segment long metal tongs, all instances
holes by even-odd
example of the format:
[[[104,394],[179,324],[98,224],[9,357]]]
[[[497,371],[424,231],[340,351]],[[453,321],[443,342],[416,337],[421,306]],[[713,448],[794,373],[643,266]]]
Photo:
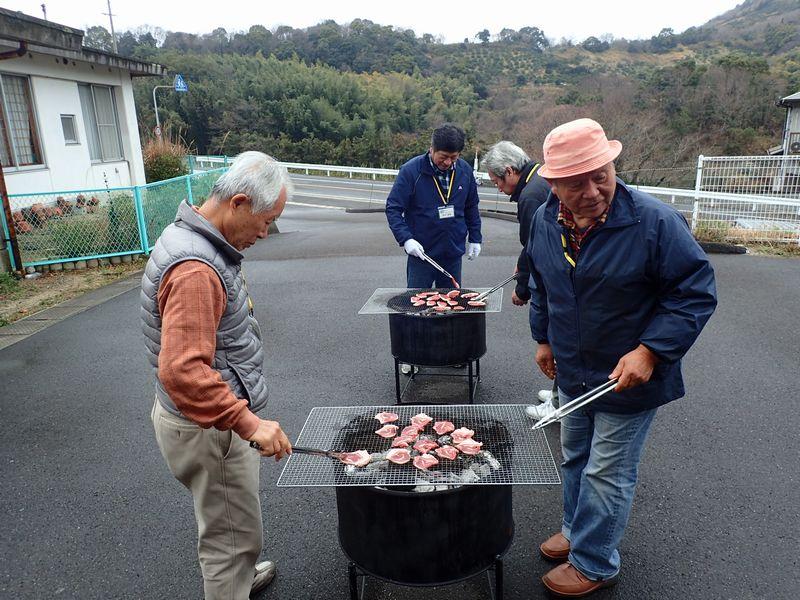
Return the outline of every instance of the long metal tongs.
[[[619,379],[614,378],[595,388],[560,407],[548,416],[537,422],[532,428],[534,430],[541,429],[559,420],[595,400],[614,389]]]
[[[447,277],[453,282],[455,288],[460,289],[460,285],[459,284],[452,275],[426,254],[423,251],[421,254],[423,259],[434,267],[434,268]]]
[[[292,453],[304,454],[317,456],[321,456],[340,460],[342,455],[341,452],[296,446],[292,446]],[[250,447],[260,451],[261,449],[260,445],[255,441],[250,442]]]
[[[473,301],[479,301],[483,299],[489,295],[497,291],[503,287],[510,282],[517,279],[519,273],[515,273],[501,283],[486,291],[473,298]]]

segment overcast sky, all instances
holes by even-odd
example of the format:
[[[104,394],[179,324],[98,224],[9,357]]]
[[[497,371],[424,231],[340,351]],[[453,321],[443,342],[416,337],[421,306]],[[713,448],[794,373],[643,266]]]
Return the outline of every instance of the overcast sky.
[[[487,29],[493,34],[506,27],[517,30],[525,26],[535,26],[543,30],[548,38],[555,40],[565,37],[580,41],[591,35],[611,34],[629,39],[649,38],[668,26],[678,33],[692,26],[697,26],[735,7],[742,0],[584,0],[477,2],[435,2],[415,0],[269,0],[263,3],[256,0],[194,0],[190,2],[173,2],[162,0],[111,0],[115,30],[121,31],[147,24],[174,31],[205,33],[222,26],[229,32],[246,30],[250,25],[261,24],[271,29],[283,24],[302,29],[330,18],[341,24],[363,17],[379,24],[412,29],[418,34],[431,33],[451,43],[474,37],[479,30]],[[108,26],[106,0],[45,0],[48,20],[82,29],[95,25]],[[41,0],[0,0],[2,7],[42,18]]]

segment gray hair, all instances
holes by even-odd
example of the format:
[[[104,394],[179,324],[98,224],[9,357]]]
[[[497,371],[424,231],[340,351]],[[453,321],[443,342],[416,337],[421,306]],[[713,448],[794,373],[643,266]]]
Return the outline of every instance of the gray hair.
[[[521,172],[530,160],[529,156],[521,148],[509,141],[502,140],[491,146],[481,162],[482,168],[487,171],[498,177],[503,177],[508,166],[517,172]]]
[[[293,186],[286,168],[278,163],[274,158],[258,151],[249,151],[239,154],[233,161],[228,171],[222,174],[212,188],[210,197],[214,198],[216,202],[225,202],[237,194],[246,194],[251,202],[251,209],[254,214],[262,213],[271,209],[278,200],[282,189],[286,188],[287,202],[293,193]]]

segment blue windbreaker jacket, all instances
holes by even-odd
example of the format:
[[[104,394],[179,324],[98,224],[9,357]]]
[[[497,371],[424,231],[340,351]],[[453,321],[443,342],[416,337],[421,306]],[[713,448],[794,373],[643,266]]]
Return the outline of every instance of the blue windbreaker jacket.
[[[551,193],[546,203],[535,213],[527,250],[532,263],[530,321],[533,338],[538,342],[549,341],[557,363],[559,387],[573,398],[605,382],[622,356],[643,343],[661,359],[649,382],[621,393],[611,392],[590,404],[594,409],[618,413],[632,413],[656,407],[684,396],[680,360],[693,344],[716,307],[716,290],[713,270],[705,254],[693,237],[684,217],[671,207],[648,195],[626,186],[619,179],[606,224],[590,234],[583,244],[574,269],[566,260],[561,236],[564,229],[557,222],[559,199]]]
[[[478,206],[479,199],[472,168],[464,159],[458,159],[448,204],[454,206],[455,218],[439,219],[438,206],[444,206],[434,182],[435,176],[427,152],[410,160],[402,166],[387,199],[386,214],[390,229],[400,246],[412,238],[418,241],[432,258],[451,259],[461,257],[465,252],[465,243],[468,234],[470,242],[481,243],[481,221]]]

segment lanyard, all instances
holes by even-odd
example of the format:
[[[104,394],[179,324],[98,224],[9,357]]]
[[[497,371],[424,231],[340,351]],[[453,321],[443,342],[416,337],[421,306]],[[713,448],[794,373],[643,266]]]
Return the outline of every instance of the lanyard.
[[[442,191],[438,181],[438,177],[435,173],[433,176],[434,182],[443,204],[447,205],[449,201],[451,194],[453,186],[453,182],[455,173],[455,167],[453,167],[449,184],[446,199]]]
[[[540,165],[539,163],[536,163],[531,170],[528,175],[525,181],[526,185],[527,185],[532,177],[536,172],[539,169]]]
[[[576,263],[574,259],[569,255],[567,247],[567,242],[564,233],[561,233],[561,238],[564,255],[568,263],[574,268],[576,267]]]

